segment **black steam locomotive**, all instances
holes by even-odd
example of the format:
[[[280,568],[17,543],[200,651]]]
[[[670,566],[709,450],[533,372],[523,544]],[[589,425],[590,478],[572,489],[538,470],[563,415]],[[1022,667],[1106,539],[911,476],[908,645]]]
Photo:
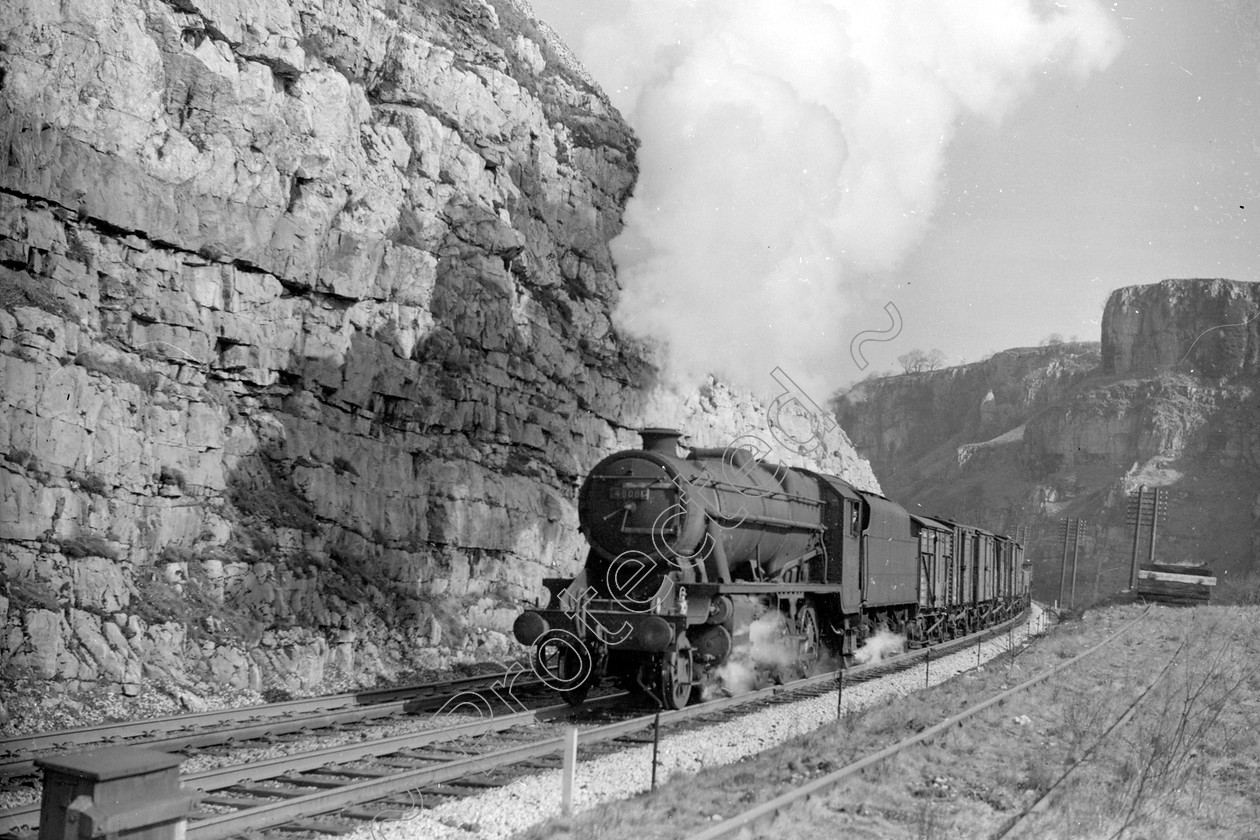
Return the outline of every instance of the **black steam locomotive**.
[[[793,642],[799,668],[806,671],[823,656],[848,663],[870,635],[882,627],[918,646],[963,635],[1017,614],[1027,602],[1029,582],[1020,543],[975,527],[914,515],[879,494],[860,490],[836,477],[759,461],[748,448],[682,449],[677,430],[644,429],[642,449],[615,453],[596,465],[579,492],[579,518],[590,549],[584,568],[574,579],[546,579],[551,601],[545,609],[525,611],[514,623],[515,638],[534,649],[534,671],[569,702],[580,705],[592,685],[609,676],[676,709],[685,706],[745,639],[755,611],[777,610]]]

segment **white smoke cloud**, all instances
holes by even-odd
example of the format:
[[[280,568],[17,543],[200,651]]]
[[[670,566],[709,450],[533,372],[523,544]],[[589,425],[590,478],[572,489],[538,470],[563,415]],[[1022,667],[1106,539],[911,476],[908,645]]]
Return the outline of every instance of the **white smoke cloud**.
[[[710,371],[745,385],[761,384],[773,366],[835,382],[849,362],[844,353],[849,337],[864,327],[844,321],[856,274],[894,268],[924,234],[940,190],[945,154],[960,116],[970,113],[996,120],[1031,88],[1039,72],[1087,75],[1108,65],[1120,47],[1119,30],[1095,0],[1048,3],[1014,0],[631,0],[623,20],[588,33],[581,57],[641,136],[639,183],[626,212],[627,229],[612,245],[625,291],[616,321],[631,332],[665,340],[673,376],[689,382]]]
[[[713,681],[704,687],[703,695],[706,700],[716,696],[727,696],[744,693],[778,683],[790,681],[800,676],[797,670],[799,651],[798,637],[791,633],[785,616],[776,609],[758,602],[754,609],[757,615],[746,628],[737,628],[735,637],[742,640],[746,629],[746,640],[736,646],[727,660],[712,673]]]
[[[875,633],[868,637],[866,641],[853,653],[854,661],[858,664],[865,664],[881,662],[886,658],[898,655],[904,652],[907,640],[902,636],[894,633],[881,626]]]

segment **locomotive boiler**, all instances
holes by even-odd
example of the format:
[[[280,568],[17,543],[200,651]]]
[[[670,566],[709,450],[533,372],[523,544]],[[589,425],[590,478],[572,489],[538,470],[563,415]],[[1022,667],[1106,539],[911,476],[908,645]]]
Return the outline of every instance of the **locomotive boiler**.
[[[581,703],[592,686],[608,676],[675,709],[687,705],[745,638],[755,610],[778,610],[802,672],[825,656],[847,662],[877,626],[905,636],[912,645],[952,637],[1015,614],[1027,596],[1027,582],[1019,544],[983,530],[911,514],[879,494],[857,489],[840,478],[760,460],[751,450],[740,448],[685,448],[676,430],[645,429],[641,449],[613,453],[594,467],[579,492],[579,522],[590,549],[584,567],[574,579],[545,579],[550,597],[546,608],[524,611],[515,622],[514,635],[533,650],[534,672],[572,704]]]

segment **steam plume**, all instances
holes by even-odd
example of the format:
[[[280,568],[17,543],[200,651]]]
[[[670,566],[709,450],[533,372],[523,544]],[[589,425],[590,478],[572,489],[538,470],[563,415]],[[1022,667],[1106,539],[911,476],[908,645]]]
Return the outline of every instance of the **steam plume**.
[[[791,636],[785,617],[777,609],[758,602],[755,608],[755,617],[746,628],[736,627],[735,638],[744,640],[734,648],[729,659],[715,670],[716,683],[707,686],[705,699],[722,694],[730,695],[744,693],[772,684],[776,681],[787,681],[795,678],[799,647],[795,636]]]
[[[888,657],[895,656],[905,651],[906,639],[902,636],[894,633],[881,626],[873,635],[869,636],[865,642],[854,652],[854,660],[859,664],[865,664],[879,662]]]
[[[763,385],[772,366],[834,383],[845,372],[847,340],[866,326],[844,320],[860,273],[894,268],[925,233],[939,191],[946,149],[961,115],[971,112],[996,120],[1030,88],[1038,72],[1086,75],[1107,65],[1119,50],[1119,31],[1095,0],[878,0],[632,0],[624,20],[589,34],[582,58],[641,136],[640,180],[626,214],[627,229],[613,244],[626,292],[616,318],[628,331],[665,340],[673,376],[687,382],[709,371],[746,385]]]

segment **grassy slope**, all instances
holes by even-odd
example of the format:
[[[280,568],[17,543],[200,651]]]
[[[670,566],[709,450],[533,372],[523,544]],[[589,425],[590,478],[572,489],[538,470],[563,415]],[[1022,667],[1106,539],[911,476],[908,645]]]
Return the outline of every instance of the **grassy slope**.
[[[1074,773],[1047,812],[1012,836],[1113,838],[1129,822],[1122,836],[1135,838],[1254,837],[1260,816],[1260,608],[1208,607],[1191,610],[1156,607],[1142,624],[1090,659],[921,746],[914,747],[814,799],[757,826],[754,837],[937,838],[991,837],[1040,795],[1076,757],[1088,750],[1177,652],[1176,662],[1133,719],[1103,740],[1092,761]],[[919,731],[1001,690],[1042,672],[1096,643],[1141,611],[1130,605],[1086,613],[1011,660],[1005,658],[891,706],[867,711],[740,764],[703,771],[688,781],[565,820],[556,819],[525,834],[524,838],[625,838],[629,840],[684,837],[718,817],[726,818]]]

